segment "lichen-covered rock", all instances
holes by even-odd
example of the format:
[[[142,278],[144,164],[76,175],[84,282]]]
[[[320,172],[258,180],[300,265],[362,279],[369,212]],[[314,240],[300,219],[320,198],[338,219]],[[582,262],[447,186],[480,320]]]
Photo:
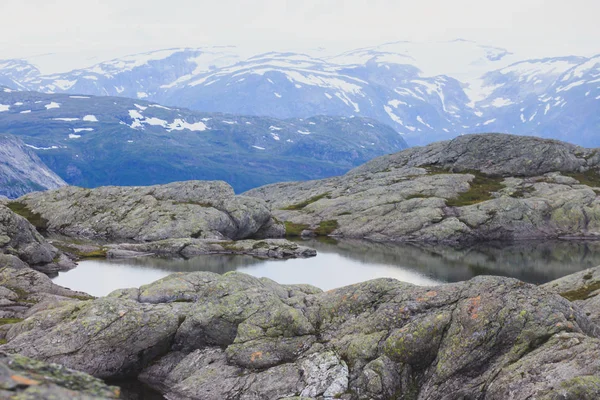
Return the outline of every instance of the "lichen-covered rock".
[[[271,233],[276,232],[277,223],[273,221],[270,213],[263,201],[253,198],[235,195],[232,188],[224,182],[216,181],[189,181],[144,187],[102,187],[94,189],[86,189],[75,187],[65,187],[52,191],[40,193],[33,193],[20,198],[15,202],[44,220],[46,229],[73,237],[102,238],[111,240],[124,239],[132,239],[140,241],[151,241],[175,238],[187,238],[224,239],[234,240],[248,238],[265,230]]]
[[[251,190],[246,195],[263,199],[269,204],[275,217],[286,222],[287,233],[299,235],[311,231],[316,234],[383,241],[388,240],[430,242],[470,242],[501,239],[588,237],[600,237],[600,200],[596,194],[600,189],[600,157],[594,149],[586,149],[552,140],[497,134],[468,135],[378,158],[341,176],[317,181],[279,183]]]
[[[8,255],[0,255],[0,339],[4,340],[7,331],[11,328],[12,324],[17,323],[40,310],[48,310],[60,307],[64,305],[94,298],[85,293],[73,291],[54,284],[48,276],[30,268],[17,257]]]
[[[584,310],[591,321],[598,325],[598,330],[600,333],[600,267],[594,267],[547,283],[541,286],[550,291],[557,293],[576,304]]]
[[[47,242],[26,219],[16,214],[9,208],[0,204],[0,255],[3,254],[13,255],[18,257],[33,268],[48,273],[55,273],[61,270],[67,270],[72,268],[76,265],[57,249]]]
[[[83,373],[71,370],[56,364],[48,364],[18,355],[7,354],[0,351],[0,398],[10,400],[30,400],[55,399],[94,400],[119,399],[119,388],[108,386],[98,379]]]
[[[33,355],[99,376],[115,378],[134,375],[164,393],[167,399],[272,399],[276,398],[365,399],[411,398],[418,399],[476,398],[492,399],[559,398],[597,398],[600,372],[597,356],[600,346],[597,328],[579,307],[550,291],[509,278],[480,277],[464,282],[433,287],[419,287],[390,279],[379,279],[325,292],[306,285],[284,285],[238,273],[217,274],[199,272],[171,275],[147,286],[116,291],[108,297],[39,312],[10,328],[3,351]]]

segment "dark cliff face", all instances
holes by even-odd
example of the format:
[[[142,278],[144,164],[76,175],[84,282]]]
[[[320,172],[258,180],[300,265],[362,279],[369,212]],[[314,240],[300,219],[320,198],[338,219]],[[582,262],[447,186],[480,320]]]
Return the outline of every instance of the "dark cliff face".
[[[35,153],[20,140],[10,135],[0,135],[0,196],[5,196],[9,198],[15,198],[30,192],[57,188],[66,185],[64,181],[44,164]]]

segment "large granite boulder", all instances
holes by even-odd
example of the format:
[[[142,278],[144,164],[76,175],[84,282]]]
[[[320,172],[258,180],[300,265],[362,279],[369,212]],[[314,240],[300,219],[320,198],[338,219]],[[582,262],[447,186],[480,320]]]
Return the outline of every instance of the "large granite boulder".
[[[596,150],[586,149],[552,140],[496,134],[484,135],[466,135],[455,139],[378,158],[341,176],[317,181],[279,183],[251,190],[246,195],[263,199],[269,204],[275,217],[286,222],[287,234],[311,234],[380,240],[435,242],[460,242],[492,240],[579,237],[600,237],[600,201],[596,193],[600,190],[599,156]]]
[[[167,399],[258,399],[291,398],[318,399],[447,399],[451,398],[520,399],[594,399],[600,397],[600,364],[596,361],[600,350],[599,329],[578,306],[550,291],[509,278],[479,277],[466,282],[432,287],[418,287],[391,279],[379,279],[325,292],[306,285],[284,285],[238,273],[218,274],[198,272],[172,275],[140,288],[118,290],[105,298],[69,304],[52,310],[37,312],[24,321],[11,327],[2,350],[61,364],[104,378],[138,377],[165,394]]]
[[[48,243],[37,231],[35,227],[24,218],[16,214],[10,209],[0,203],[0,254],[14,255],[32,267],[43,272],[54,273],[60,270],[66,270],[74,267],[76,265],[71,261],[61,252],[53,246]]]
[[[65,187],[52,191],[29,194],[16,200],[13,204],[18,204],[30,214],[38,215],[45,223],[44,229],[73,237],[101,238],[110,240],[129,239],[140,241],[151,241],[175,238],[225,239],[234,240],[252,237],[281,237],[284,232],[283,227],[272,219],[270,212],[262,200],[236,195],[228,184],[218,181],[190,181],[145,187],[102,187],[94,189],[86,189],[75,187]]]

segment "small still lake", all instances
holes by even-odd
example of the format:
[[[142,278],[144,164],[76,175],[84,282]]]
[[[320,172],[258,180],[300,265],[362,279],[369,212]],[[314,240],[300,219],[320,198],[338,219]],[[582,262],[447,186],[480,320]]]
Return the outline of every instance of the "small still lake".
[[[319,252],[316,257],[305,259],[277,260],[262,260],[248,256],[216,255],[203,256],[191,259],[168,259],[148,257],[122,260],[88,260],[80,262],[77,268],[60,274],[53,280],[57,284],[97,296],[103,296],[119,288],[136,287],[149,283],[175,272],[209,271],[217,273],[236,271],[259,277],[267,277],[283,284],[308,283],[326,290],[380,277],[389,277],[419,285],[429,285],[466,280],[478,275],[495,275],[515,277],[527,282],[539,284],[588,268],[600,265],[600,241],[538,241],[511,243],[488,243],[462,247],[456,247],[410,243],[378,243],[354,240],[331,240],[322,241],[314,240],[303,241],[305,245],[315,248]]]

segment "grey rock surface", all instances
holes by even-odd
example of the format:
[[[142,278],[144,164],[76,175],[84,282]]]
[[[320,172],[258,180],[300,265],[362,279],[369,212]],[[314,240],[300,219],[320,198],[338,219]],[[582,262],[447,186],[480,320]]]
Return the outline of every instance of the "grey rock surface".
[[[317,255],[315,250],[284,239],[247,240],[229,241],[220,241],[200,239],[168,239],[146,243],[141,243],[108,245],[107,257],[112,258],[147,255],[151,254],[165,256],[177,256],[187,258],[210,254],[231,254],[250,255],[262,258],[296,258],[311,257]]]
[[[600,326],[600,267],[594,267],[547,283],[541,286],[550,291],[557,293],[571,301],[585,311],[590,320]]]
[[[228,184],[218,181],[188,181],[155,186],[141,187],[104,187],[93,189],[86,189],[75,187],[66,187],[53,191],[42,193],[34,193],[20,198],[17,202],[32,212],[40,215],[46,221],[46,229],[72,237],[102,238],[110,240],[115,239],[128,239],[140,241],[151,241],[175,238],[196,238],[237,240],[251,237],[265,230],[272,232],[277,229],[269,211],[262,200],[236,195]]]
[[[343,237],[402,241],[447,242],[577,237],[596,238],[600,236],[600,201],[596,193],[600,190],[599,156],[596,150],[583,148],[552,140],[497,134],[465,135],[450,141],[437,143],[378,158],[341,176],[317,181],[280,183],[251,190],[244,194],[265,200],[270,206],[274,215],[296,229]]]
[[[45,274],[32,269],[16,257],[9,255],[0,255],[0,319],[5,319],[5,322],[0,324],[0,338],[2,338],[12,322],[16,322],[41,310],[47,310],[56,308],[66,304],[94,298],[85,293],[71,290],[57,285]]]
[[[64,181],[44,164],[31,148],[29,148],[19,139],[10,135],[6,135],[0,134],[0,196],[5,196],[9,198],[15,198],[30,192],[57,188],[66,185]]]
[[[142,380],[164,393],[167,399],[269,399],[280,398],[329,399],[387,399],[397,397],[419,399],[446,399],[450,398],[519,399],[597,398],[600,394],[600,365],[596,362],[600,344],[598,328],[579,307],[550,291],[509,278],[480,277],[464,282],[433,287],[418,287],[391,279],[378,279],[326,292],[306,285],[284,285],[238,273],[217,274],[197,272],[174,274],[139,288],[118,290],[107,297],[35,313],[26,320],[11,327],[1,351],[36,357],[45,362],[55,362],[105,378],[138,375]]]
[[[56,248],[48,243],[26,219],[16,214],[7,207],[0,204],[0,254],[7,254],[16,256],[32,267],[43,272],[52,273],[62,270],[67,270],[75,267],[75,264]]]
[[[84,373],[71,370],[59,365],[45,363],[21,356],[8,354],[0,352],[0,398],[4,399],[25,400],[50,400],[54,399],[93,400],[118,399],[120,392],[119,388],[106,385],[100,380]]]

